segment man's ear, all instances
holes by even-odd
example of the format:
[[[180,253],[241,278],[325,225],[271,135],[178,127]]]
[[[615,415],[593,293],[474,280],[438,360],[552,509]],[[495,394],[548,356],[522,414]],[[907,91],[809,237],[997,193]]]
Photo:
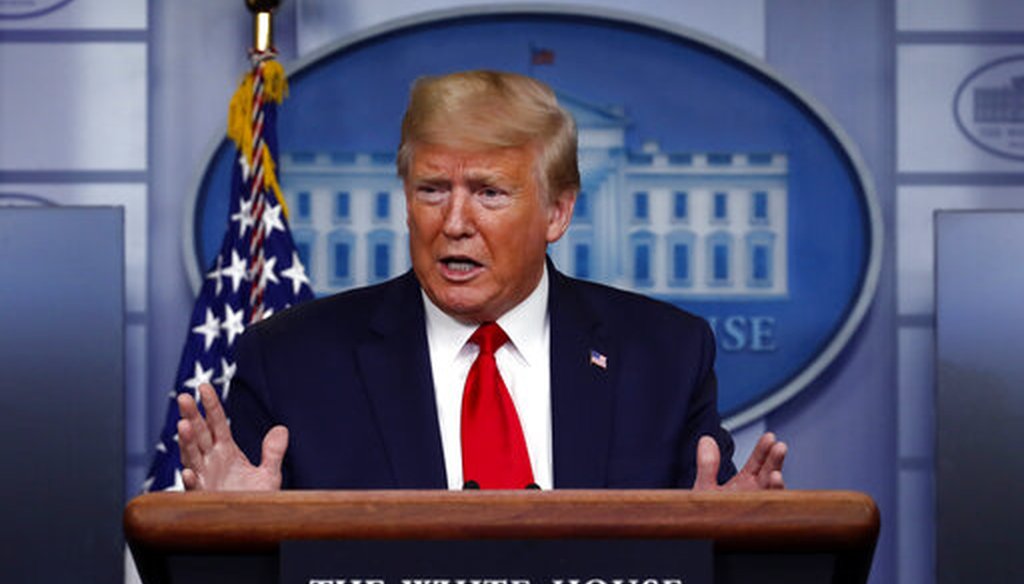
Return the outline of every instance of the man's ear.
[[[573,189],[566,189],[557,195],[553,201],[548,205],[548,218],[547,243],[553,243],[560,239],[567,230],[571,221],[577,195],[577,191]]]

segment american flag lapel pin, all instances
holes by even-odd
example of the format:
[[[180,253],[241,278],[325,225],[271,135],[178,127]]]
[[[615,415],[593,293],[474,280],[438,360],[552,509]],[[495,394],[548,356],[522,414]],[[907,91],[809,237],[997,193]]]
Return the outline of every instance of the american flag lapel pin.
[[[608,362],[607,357],[603,354],[595,350],[591,349],[590,354],[590,364],[603,369],[607,369]]]

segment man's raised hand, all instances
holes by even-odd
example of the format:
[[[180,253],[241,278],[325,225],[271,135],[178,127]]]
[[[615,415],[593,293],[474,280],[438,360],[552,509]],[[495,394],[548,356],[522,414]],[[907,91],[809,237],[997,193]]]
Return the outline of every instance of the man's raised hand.
[[[283,426],[275,426],[265,435],[262,446],[262,460],[259,466],[253,466],[233,440],[227,418],[215,391],[210,384],[202,384],[198,389],[206,415],[204,420],[192,395],[180,394],[177,399],[181,418],[177,426],[183,471],[182,478],[186,490],[237,491],[263,491],[278,490],[282,487],[281,464],[288,445],[288,430]]]
[[[747,491],[785,488],[782,472],[783,465],[787,450],[786,443],[778,441],[774,433],[768,432],[761,437],[743,468],[724,485],[718,485],[717,478],[721,456],[717,443],[709,436],[701,436],[697,448],[697,472],[693,490]]]

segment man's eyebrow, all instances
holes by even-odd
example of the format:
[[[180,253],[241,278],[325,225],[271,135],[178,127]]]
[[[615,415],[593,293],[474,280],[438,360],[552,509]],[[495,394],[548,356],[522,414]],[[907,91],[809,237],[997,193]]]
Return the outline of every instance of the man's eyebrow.
[[[466,180],[477,183],[486,183],[490,184],[501,183],[508,183],[512,181],[511,177],[501,171],[488,169],[479,169],[475,170],[469,170],[465,172],[465,176]]]
[[[446,173],[442,173],[425,173],[414,175],[411,177],[414,182],[437,184],[446,184],[451,182],[451,180]]]

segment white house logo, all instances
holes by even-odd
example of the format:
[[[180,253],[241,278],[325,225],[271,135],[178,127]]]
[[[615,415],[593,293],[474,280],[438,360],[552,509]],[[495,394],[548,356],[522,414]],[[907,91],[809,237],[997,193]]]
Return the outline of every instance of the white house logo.
[[[954,114],[958,126],[968,139],[981,148],[991,153],[1013,159],[1024,160],[1024,54],[998,59],[979,68],[966,77],[957,90],[954,101]]]
[[[44,15],[62,8],[73,1],[71,0],[0,0],[0,19],[11,19],[32,18]]]
[[[549,252],[559,269],[572,275],[639,291],[707,317],[717,334],[721,408],[734,426],[758,416],[801,390],[836,357],[868,308],[877,279],[881,238],[878,210],[855,155],[827,116],[757,63],[691,33],[616,14],[529,8],[423,18],[352,39],[291,70],[291,97],[279,111],[281,185],[289,204],[294,237],[318,296],[402,274],[409,266],[403,190],[395,172],[395,149],[409,84],[422,74],[481,67],[525,72],[549,82],[578,123],[582,186],[570,231]],[[216,254],[226,219],[232,150],[225,142],[214,152],[196,189],[189,257],[196,257],[195,281]]]

